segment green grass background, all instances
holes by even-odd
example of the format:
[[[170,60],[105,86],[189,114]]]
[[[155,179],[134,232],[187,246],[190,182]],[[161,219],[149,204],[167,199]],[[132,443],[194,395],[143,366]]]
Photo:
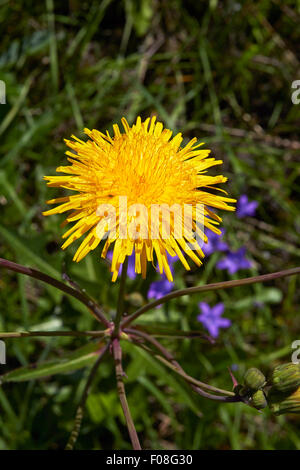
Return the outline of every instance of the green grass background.
[[[63,216],[44,218],[41,214],[46,207],[45,200],[62,193],[46,187],[41,177],[54,173],[56,167],[65,163],[63,139],[73,134],[82,137],[82,127],[109,129],[125,115],[131,124],[137,115],[145,117],[154,112],[169,129],[182,132],[187,140],[195,136],[212,149],[214,156],[224,160],[223,172],[229,179],[226,190],[236,199],[243,193],[260,202],[255,218],[239,219],[233,214],[224,214],[225,239],[234,250],[245,244],[254,268],[231,277],[225,272],[216,270],[215,263],[222,255],[217,253],[205,260],[203,268],[195,268],[189,274],[176,264],[175,287],[191,286],[285,269],[300,265],[299,160],[299,140],[300,106],[291,103],[291,83],[299,78],[299,1],[264,0],[260,1],[107,0],[99,1],[0,1],[0,79],[6,82],[7,104],[0,107],[0,256],[35,267],[58,278],[65,271],[112,313],[116,302],[117,285],[111,285],[107,264],[99,259],[99,249],[79,264],[71,262],[75,247],[64,252],[60,250]],[[260,413],[241,404],[218,404],[205,400],[192,393],[181,380],[137,350],[126,346],[125,363],[129,404],[144,448],[163,449],[300,449],[299,419],[297,415],[273,417],[268,410]],[[223,330],[215,346],[200,340],[165,341],[190,375],[223,388],[231,388],[227,366],[238,365],[237,379],[252,365],[268,373],[276,363],[290,361],[292,341],[300,338],[299,301],[299,275],[284,280],[180,299],[146,315],[142,322],[185,329],[200,329],[196,319],[200,299],[212,304],[222,301],[233,324],[231,329]],[[0,449],[61,449],[66,444],[87,372],[81,371],[18,384],[8,384],[0,388]],[[90,329],[98,327],[87,311],[78,303],[33,280],[0,270],[0,331],[11,331],[22,328],[49,329]],[[129,449],[130,445],[116,393],[112,361],[108,359],[101,367],[88,402],[77,449]],[[62,357],[66,350],[72,351],[86,343],[86,339],[7,339],[7,366],[0,365],[1,374],[21,365]],[[129,291],[139,293],[145,301],[149,282],[159,278],[152,269],[146,282],[138,278],[128,284]],[[135,309],[131,296],[128,300],[128,311]]]

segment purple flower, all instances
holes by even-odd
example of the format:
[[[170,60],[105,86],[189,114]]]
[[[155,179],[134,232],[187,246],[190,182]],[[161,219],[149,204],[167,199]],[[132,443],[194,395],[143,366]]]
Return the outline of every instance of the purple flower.
[[[247,195],[243,194],[239,199],[237,203],[237,216],[238,218],[242,218],[246,216],[254,216],[258,205],[258,201],[249,201]]]
[[[216,265],[217,268],[222,270],[227,269],[229,273],[229,274],[233,274],[237,272],[238,270],[243,269],[249,269],[252,265],[252,263],[247,259],[245,257],[246,248],[245,247],[241,247],[240,249],[234,252],[233,251],[229,251],[227,255],[219,261]]]
[[[129,257],[128,262],[127,276],[132,280],[136,278],[135,265],[135,255],[133,254]],[[120,275],[122,271],[122,265],[120,268]]]
[[[197,316],[197,320],[202,323],[204,327],[208,330],[209,334],[214,338],[218,337],[220,328],[227,328],[231,325],[231,321],[227,318],[222,318],[224,311],[224,303],[219,303],[212,307],[211,307],[205,302],[200,302],[198,305],[202,313]]]
[[[147,293],[148,298],[159,299],[165,295],[172,291],[174,284],[173,282],[169,282],[166,278],[160,279],[162,280],[152,282],[149,287],[148,294]]]
[[[135,257],[134,252],[130,257],[129,255],[128,263],[127,276],[132,280],[136,278],[135,267]],[[110,251],[107,254],[107,258],[111,261],[112,261],[113,253],[114,252]],[[119,271],[119,276],[122,272],[122,266],[121,264]]]
[[[224,228],[221,230],[222,234],[223,235],[219,235],[215,233],[208,229],[206,233],[206,234],[208,238],[208,242],[203,244],[203,245],[202,249],[205,255],[208,256],[217,251],[225,251],[229,248],[226,242],[223,241],[222,238],[225,232]]]
[[[174,282],[172,282],[168,281],[165,275],[166,274],[164,274],[161,279],[162,280],[155,281],[150,284],[149,289],[147,294],[147,298],[158,299],[171,292],[174,286]],[[171,270],[172,274],[174,274],[174,263],[179,259],[177,255],[173,257],[172,257],[167,253],[168,262]],[[156,307],[159,308],[159,305]]]

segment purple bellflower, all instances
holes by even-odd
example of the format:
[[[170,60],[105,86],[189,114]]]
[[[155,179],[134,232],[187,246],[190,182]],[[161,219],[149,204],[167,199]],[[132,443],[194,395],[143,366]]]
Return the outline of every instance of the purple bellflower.
[[[205,302],[200,302],[198,305],[200,310],[202,313],[197,316],[197,320],[202,323],[204,327],[208,330],[209,334],[214,338],[218,337],[220,328],[228,328],[231,324],[231,320],[227,318],[223,318],[222,316],[224,312],[224,303],[219,303],[212,307],[211,307]]]
[[[158,299],[166,295],[172,291],[174,286],[174,282],[169,282],[164,274],[161,279],[157,281],[155,281],[150,284],[147,296],[150,299]],[[174,263],[179,259],[178,256],[171,257],[171,256],[167,254],[168,260],[168,261],[172,274],[174,273]],[[159,307],[158,305],[157,308]]]
[[[130,279],[134,280],[136,278],[135,267],[135,257],[134,252],[130,257],[129,255],[128,264],[127,275]],[[107,260],[108,258],[111,262],[112,260],[113,252],[111,251],[110,250],[107,254]],[[122,272],[122,266],[124,265],[121,265],[119,271],[119,276]]]
[[[227,270],[230,275],[235,274],[238,270],[243,269],[247,269],[251,268],[252,264],[246,257],[245,259],[246,248],[242,246],[239,250],[235,251],[229,251],[216,265],[217,268],[221,270]]]
[[[208,256],[215,252],[220,251],[225,251],[229,249],[227,243],[222,240],[223,235],[224,235],[225,231],[224,229],[221,230],[222,234],[222,235],[219,235],[215,233],[208,229],[206,232],[207,238],[208,236],[208,241],[207,243],[203,243],[202,249],[205,255]]]
[[[258,205],[258,202],[254,200],[253,201],[249,201],[247,195],[243,194],[239,199],[237,203],[237,216],[238,218],[242,218],[248,216],[254,216]]]

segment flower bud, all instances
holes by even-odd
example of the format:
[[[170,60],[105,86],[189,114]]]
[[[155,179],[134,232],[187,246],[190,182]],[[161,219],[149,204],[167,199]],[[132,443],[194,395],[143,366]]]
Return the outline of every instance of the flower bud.
[[[283,393],[287,392],[291,392],[297,389],[300,385],[300,364],[287,363],[289,364],[280,365],[275,368],[273,372],[271,381],[275,389]]]
[[[249,401],[249,404],[253,407],[259,410],[263,409],[268,405],[264,392],[261,390],[257,390],[251,397]]]
[[[300,388],[299,386],[295,392],[288,396],[285,396],[281,401],[275,402],[274,403],[270,405],[271,410],[277,415],[279,415],[287,413],[300,413]]]
[[[266,383],[266,379],[264,375],[261,371],[256,368],[251,368],[246,371],[246,372],[244,376],[244,380],[245,386],[252,390],[258,390],[262,388],[265,384]]]

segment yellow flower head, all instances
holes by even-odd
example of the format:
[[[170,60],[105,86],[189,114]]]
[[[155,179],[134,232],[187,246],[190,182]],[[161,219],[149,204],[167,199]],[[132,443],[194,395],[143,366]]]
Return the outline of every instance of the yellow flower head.
[[[206,174],[206,169],[223,162],[208,157],[210,150],[200,150],[195,137],[185,147],[181,147],[182,139],[181,132],[171,139],[172,131],[163,128],[162,123],[156,121],[156,117],[148,118],[142,123],[140,116],[131,128],[124,117],[122,121],[125,133],[120,132],[118,125],[113,126],[115,136],[106,135],[96,130],[83,129],[89,139],[86,143],[72,135],[73,140],[64,141],[73,150],[65,152],[71,165],[58,167],[56,171],[66,176],[46,176],[48,186],[64,188],[78,192],[77,194],[46,201],[50,204],[61,203],[56,207],[42,214],[48,215],[72,211],[64,223],[76,222],[63,236],[66,240],[62,247],[64,249],[83,235],[87,234],[77,250],[73,259],[78,262],[98,246],[101,240],[105,239],[101,257],[105,258],[110,245],[114,244],[111,268],[114,282],[125,258],[135,252],[135,271],[146,276],[147,261],[154,262],[156,257],[160,273],[164,271],[169,281],[173,280],[167,257],[167,253],[172,257],[177,255],[187,270],[191,269],[182,253],[184,252],[199,266],[204,255],[200,246],[202,241],[208,242],[203,228],[208,228],[218,234],[222,232],[216,227],[222,219],[211,211],[209,207],[228,210],[235,210],[227,204],[236,200],[211,193],[214,184],[226,182],[227,178],[223,176],[210,176]]]

